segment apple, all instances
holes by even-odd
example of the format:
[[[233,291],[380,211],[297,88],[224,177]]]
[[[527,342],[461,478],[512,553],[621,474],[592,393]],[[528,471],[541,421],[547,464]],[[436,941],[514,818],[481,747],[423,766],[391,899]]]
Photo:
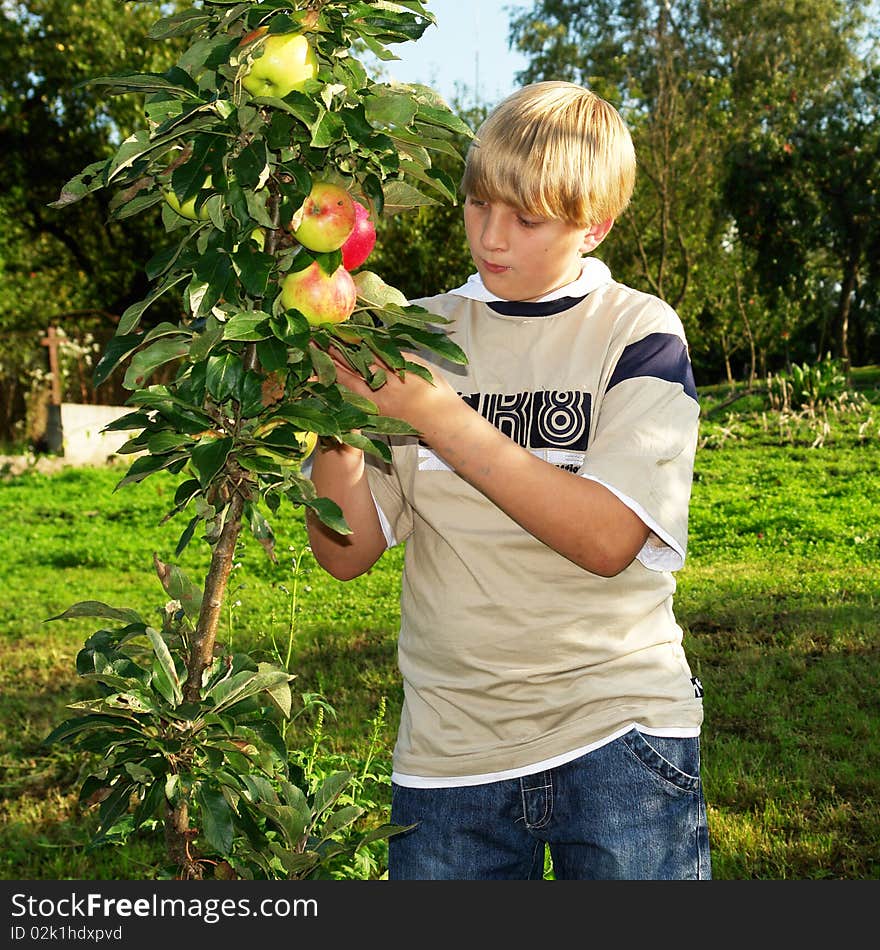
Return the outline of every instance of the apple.
[[[174,211],[184,217],[194,221],[206,221],[210,218],[206,203],[203,203],[197,213],[194,207],[198,196],[194,196],[181,204],[180,200],[171,187],[167,186],[162,191],[165,200]],[[211,176],[207,176],[201,191],[210,188],[212,184]]]
[[[309,195],[294,217],[293,224],[293,235],[304,247],[317,252],[329,252],[339,249],[353,232],[356,219],[355,202],[346,190],[340,186],[327,181],[318,181],[313,184]]]
[[[340,323],[348,319],[356,306],[357,292],[353,279],[345,267],[339,266],[333,274],[326,274],[317,261],[313,261],[307,268],[287,274],[282,283],[281,300],[285,309],[297,309],[311,325],[316,326],[325,323]]]
[[[255,96],[267,96],[284,99],[291,91],[302,89],[307,81],[316,77],[318,70],[318,62],[312,46],[304,35],[298,33],[272,34],[261,42],[262,54],[255,58],[242,79],[242,86]],[[267,31],[267,27],[261,27],[245,36],[239,45],[242,46],[260,39]]]
[[[376,245],[376,230],[370,218],[368,209],[361,202],[354,201],[355,215],[354,229],[341,247],[343,266],[350,271],[360,267],[368,258]]]

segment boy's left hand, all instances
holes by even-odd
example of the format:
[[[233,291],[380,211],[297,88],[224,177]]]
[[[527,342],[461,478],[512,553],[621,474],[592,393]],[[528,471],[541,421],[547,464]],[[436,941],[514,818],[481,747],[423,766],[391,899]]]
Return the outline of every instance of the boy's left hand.
[[[458,407],[461,401],[453,389],[438,371],[411,354],[403,354],[408,361],[426,367],[431,373],[434,382],[429,382],[416,373],[406,372],[402,378],[392,369],[378,359],[374,368],[385,370],[387,381],[377,389],[373,390],[360,374],[351,368],[340,353],[331,347],[328,351],[336,366],[338,382],[351,391],[372,401],[383,415],[403,420],[422,432],[431,421],[435,421],[445,405]]]

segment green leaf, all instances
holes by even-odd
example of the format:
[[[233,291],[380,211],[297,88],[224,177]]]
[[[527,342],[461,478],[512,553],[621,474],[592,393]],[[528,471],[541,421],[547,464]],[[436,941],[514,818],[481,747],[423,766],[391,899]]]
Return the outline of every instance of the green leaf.
[[[385,435],[419,435],[418,431],[408,423],[402,420],[383,416],[377,416],[366,423],[365,428],[374,433]]]
[[[70,619],[88,617],[96,617],[117,620],[125,624],[144,624],[145,622],[139,613],[132,609],[126,608],[114,608],[102,602],[89,600],[78,602],[56,616],[48,618],[46,622],[62,619]]]
[[[322,523],[338,534],[347,535],[353,533],[345,520],[342,511],[336,503],[327,498],[315,498],[309,501],[304,500],[300,502],[315,512],[318,516]]]
[[[166,455],[152,456],[154,455],[141,456],[130,466],[126,474],[116,485],[113,490],[117,490],[125,485],[139,482],[150,475],[162,470],[172,468],[178,463],[183,463],[187,457],[185,453],[179,452],[173,452]]]
[[[392,214],[407,211],[415,208],[440,204],[436,199],[427,196],[414,187],[403,181],[391,181],[384,186],[385,204],[385,213]]]
[[[108,94],[113,95],[131,93],[147,93],[151,92],[168,93],[179,96],[199,98],[199,88],[189,75],[179,68],[173,67],[163,74],[149,72],[143,73],[128,73],[95,78],[87,81],[86,85],[106,87]]]
[[[188,358],[191,363],[198,363],[207,359],[213,349],[223,338],[223,326],[212,315],[208,320],[204,331],[193,336],[189,351]]]
[[[324,385],[329,385],[336,381],[336,367],[331,357],[321,349],[314,347],[310,353],[311,360],[318,382]]]
[[[432,125],[443,128],[453,133],[468,136],[472,135],[471,129],[457,115],[445,108],[420,104],[417,113],[417,119]]]
[[[241,417],[245,419],[250,419],[260,415],[264,411],[263,398],[263,385],[264,377],[256,371],[246,370],[243,374],[236,397],[239,401]]]
[[[256,341],[263,340],[271,336],[271,330],[269,326],[269,314],[262,311],[244,311],[233,315],[226,323],[223,328],[223,338],[236,341]]]
[[[412,120],[418,111],[418,105],[409,94],[394,91],[390,87],[376,84],[372,88],[373,94],[366,97],[364,104],[367,120],[376,128],[383,129],[393,126],[406,127]]]
[[[286,719],[290,719],[292,710],[292,692],[289,683],[280,683],[275,686],[270,687],[265,690],[266,696],[275,707]]]
[[[273,334],[290,348],[304,350],[308,345],[311,338],[310,326],[305,317],[295,310],[288,310],[270,318],[270,327]]]
[[[103,801],[99,808],[99,825],[101,830],[106,833],[111,829],[115,821],[122,815],[129,811],[131,794],[136,788],[130,780],[120,779],[116,783],[110,796]]]
[[[193,277],[187,288],[191,311],[195,317],[207,316],[226,293],[233,275],[231,261],[225,253],[212,249],[201,256],[193,269]]]
[[[364,814],[364,809],[356,805],[349,805],[340,808],[331,814],[322,827],[320,835],[322,841],[328,840],[351,825]]]
[[[195,797],[198,804],[201,830],[211,847],[221,856],[231,855],[234,835],[233,812],[221,791],[203,783],[197,788]]]
[[[142,734],[139,726],[134,724],[130,716],[126,716],[109,713],[94,713],[65,720],[53,729],[42,741],[44,745],[49,745],[72,738],[81,733],[96,730],[103,726],[108,728],[112,731],[127,731]]]
[[[243,189],[256,189],[263,186],[269,171],[267,150],[264,142],[258,139],[252,142],[231,160],[231,170]]]
[[[203,588],[193,582],[179,566],[163,562],[154,554],[154,565],[163,587],[170,598],[179,601],[186,615],[195,621],[199,617],[203,594]],[[191,479],[187,484],[192,487],[198,484]]]
[[[193,466],[196,470],[202,488],[206,488],[223,467],[229,454],[232,449],[234,440],[230,437],[217,438],[205,436],[192,448],[191,457]]]
[[[181,703],[183,698],[181,686],[173,658],[161,633],[157,629],[147,626],[146,633],[151,642],[158,666],[167,679],[167,684],[170,688],[170,695],[160,689],[165,699],[175,707]],[[154,684],[156,679],[154,675]]]
[[[256,346],[258,359],[261,367],[267,373],[286,368],[288,360],[288,348],[282,341],[273,336],[265,340],[258,341]]]
[[[312,147],[324,149],[328,148],[343,137],[345,129],[344,123],[336,113],[322,110],[317,121],[311,128],[312,136],[311,143]]]
[[[335,434],[340,430],[333,415],[329,413],[322,405],[314,401],[297,400],[293,402],[281,404],[275,414],[275,418],[283,418],[299,431],[314,431],[321,435],[328,435]]]
[[[132,359],[123,379],[123,387],[129,390],[142,389],[154,371],[161,366],[173,361],[181,359],[188,354],[191,341],[190,337],[179,337],[175,339],[162,339],[137,353]]]
[[[358,271],[355,280],[358,303],[364,306],[374,309],[382,309],[391,304],[401,307],[406,307],[409,301],[400,290],[388,284],[376,273],[366,270]]]
[[[244,507],[244,514],[247,519],[252,534],[264,549],[273,562],[277,559],[274,552],[275,536],[271,526],[256,506],[248,501]]]
[[[288,683],[292,677],[285,671],[273,668],[267,667],[257,672],[245,670],[219,682],[207,692],[206,697],[213,699],[215,703],[214,712],[216,713],[259,693],[269,688],[273,689],[282,683]]]
[[[260,251],[253,242],[248,241],[242,245],[233,252],[232,259],[235,270],[246,293],[258,300],[264,297],[267,291],[271,274],[275,263],[273,257]]]
[[[347,771],[341,771],[330,774],[316,790],[313,799],[313,810],[315,815],[319,816],[333,805],[354,777],[354,773]]]
[[[165,801],[164,790],[165,776],[160,776],[153,781],[143,799],[136,809],[134,815],[135,830],[139,828],[143,823],[154,817],[159,817],[163,815],[163,808]]]
[[[92,163],[81,172],[72,178],[63,186],[58,199],[47,206],[56,209],[62,209],[80,200],[87,195],[103,188],[106,184],[105,175],[110,166],[110,159]]]
[[[210,23],[213,19],[212,15],[202,10],[192,9],[181,11],[160,19],[151,26],[148,35],[151,39],[165,39],[176,36],[187,35]]]
[[[232,398],[236,395],[242,379],[243,369],[241,358],[236,353],[221,353],[209,357],[207,365],[206,380],[206,386],[208,391],[218,403],[222,403]]]
[[[128,307],[122,315],[117,328],[117,335],[123,337],[130,333],[137,325],[144,312],[160,297],[168,290],[186,278],[188,274],[183,273],[170,276],[157,287],[153,289],[148,296],[141,301]]]

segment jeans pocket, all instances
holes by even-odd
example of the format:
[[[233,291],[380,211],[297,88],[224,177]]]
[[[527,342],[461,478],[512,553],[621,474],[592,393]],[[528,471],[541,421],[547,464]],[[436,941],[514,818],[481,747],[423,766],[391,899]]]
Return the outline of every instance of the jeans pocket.
[[[647,736],[634,728],[620,740],[634,757],[660,780],[683,792],[695,793],[700,790],[699,738],[695,737],[663,737]]]

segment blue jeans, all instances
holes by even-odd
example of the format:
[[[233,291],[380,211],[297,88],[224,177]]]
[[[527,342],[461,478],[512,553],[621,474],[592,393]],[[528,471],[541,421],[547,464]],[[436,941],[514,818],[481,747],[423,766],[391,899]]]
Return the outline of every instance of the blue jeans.
[[[565,765],[529,776],[476,786],[422,789],[392,785],[392,823],[417,826],[389,840],[389,880],[534,880],[543,878],[545,848],[549,848],[556,880],[707,880],[711,878],[708,832],[700,775],[699,739],[656,737],[633,731]]]

